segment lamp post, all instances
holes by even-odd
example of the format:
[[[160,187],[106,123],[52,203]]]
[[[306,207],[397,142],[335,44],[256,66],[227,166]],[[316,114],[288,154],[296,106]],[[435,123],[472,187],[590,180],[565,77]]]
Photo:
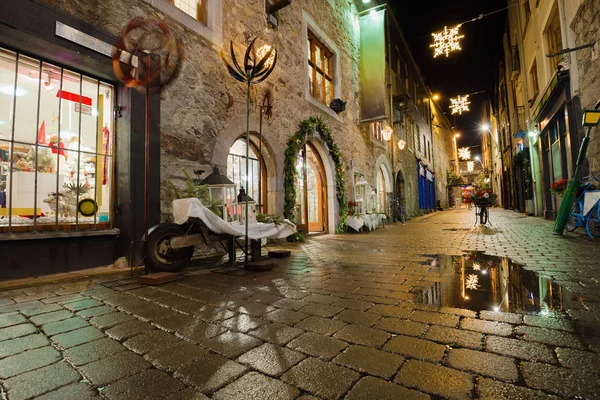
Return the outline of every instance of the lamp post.
[[[453,139],[454,144],[455,160],[455,172],[457,176],[460,174],[459,164],[458,157],[458,149],[457,140],[460,136],[460,133],[455,133]]]
[[[583,138],[576,163],[576,168],[572,179],[569,180],[567,187],[564,193],[563,198],[553,229],[553,233],[556,235],[562,235],[569,216],[574,198],[579,186],[579,176],[582,165],[585,159],[590,139],[590,133],[593,127],[597,126],[600,122],[600,102],[598,102],[593,110],[583,110],[583,126],[588,127],[585,137]]]
[[[245,84],[247,88],[247,110],[246,133],[246,174],[248,174],[249,168],[249,130],[250,116],[251,94],[251,85],[256,85],[266,80],[273,71],[275,67],[277,59],[277,51],[271,46],[267,44],[255,50],[255,43],[261,34],[252,39],[246,49],[244,57],[243,68],[238,63],[234,50],[233,41],[230,42],[230,47],[231,59],[233,66],[225,59],[224,54],[222,57],[231,76],[236,80]],[[248,201],[249,197],[246,195],[245,202],[245,262],[248,262]],[[249,179],[246,179],[245,192],[249,194]]]

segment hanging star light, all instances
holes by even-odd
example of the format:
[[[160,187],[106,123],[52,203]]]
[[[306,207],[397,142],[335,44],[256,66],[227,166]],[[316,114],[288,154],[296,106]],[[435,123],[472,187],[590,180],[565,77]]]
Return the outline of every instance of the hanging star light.
[[[450,52],[455,51],[461,50],[459,40],[465,36],[459,34],[459,29],[461,25],[458,25],[453,28],[449,29],[445,26],[443,31],[436,33],[432,33],[434,40],[434,44],[429,46],[434,48],[434,58],[440,55],[445,54],[447,58]]]
[[[482,270],[481,269],[481,267],[479,263],[474,263],[472,266],[473,270],[478,271]]]
[[[452,114],[460,113],[458,114],[461,115],[463,111],[470,111],[468,105],[471,104],[468,100],[469,95],[464,95],[466,96],[462,97],[460,95],[456,98],[452,98],[450,99],[451,103],[450,107],[452,111]]]
[[[466,280],[465,285],[467,289],[476,290],[479,288],[478,280],[478,276],[474,274],[469,274],[471,275],[468,275]]]
[[[459,157],[463,160],[470,160],[471,158],[471,152],[468,147],[463,147],[458,150]]]
[[[382,135],[382,137],[385,141],[389,141],[391,139],[393,132],[393,128],[392,128],[388,125],[386,125],[384,129],[381,131]]]
[[[474,163],[473,161],[469,161],[468,160],[467,165],[468,172],[473,172],[474,170]]]

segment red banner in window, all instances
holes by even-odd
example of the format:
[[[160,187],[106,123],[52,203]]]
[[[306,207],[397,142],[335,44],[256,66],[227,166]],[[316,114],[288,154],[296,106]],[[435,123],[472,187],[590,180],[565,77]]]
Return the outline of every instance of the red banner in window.
[[[66,100],[72,101],[74,102],[84,104],[82,105],[92,106],[92,99],[89,97],[83,96],[82,98],[80,95],[70,92],[62,90],[63,91],[59,90],[57,93],[56,97],[60,97]]]

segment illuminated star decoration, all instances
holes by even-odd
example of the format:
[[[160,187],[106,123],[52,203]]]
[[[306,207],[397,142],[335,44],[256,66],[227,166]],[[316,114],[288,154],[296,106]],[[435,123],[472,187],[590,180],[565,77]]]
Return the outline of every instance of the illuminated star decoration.
[[[471,104],[468,100],[469,95],[464,95],[466,96],[462,97],[460,95],[456,98],[452,98],[450,99],[451,103],[450,107],[452,111],[452,114],[460,113],[458,114],[461,115],[463,111],[470,111],[468,105]]]
[[[471,275],[468,275],[466,280],[465,285],[467,289],[476,290],[477,290],[479,286],[478,281],[478,276],[474,274],[469,274]]]
[[[458,25],[453,28],[449,29],[444,26],[444,30],[438,33],[432,33],[434,40],[434,44],[429,46],[434,48],[434,59],[439,55],[445,54],[448,58],[449,52],[461,50],[459,40],[465,36],[459,34],[459,29],[461,25]]]
[[[472,266],[473,270],[478,271],[482,270],[481,269],[481,267],[479,263],[474,263]]]
[[[463,160],[470,160],[471,158],[471,153],[469,149],[470,148],[464,147],[458,150],[459,157]]]
[[[468,172],[473,172],[474,170],[474,162],[472,161],[468,161],[467,164],[467,168]]]

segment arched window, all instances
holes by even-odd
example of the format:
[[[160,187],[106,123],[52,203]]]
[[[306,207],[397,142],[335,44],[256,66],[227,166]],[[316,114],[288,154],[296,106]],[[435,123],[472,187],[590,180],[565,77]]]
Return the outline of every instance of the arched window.
[[[251,142],[248,151],[249,166],[246,172],[246,150],[247,144],[245,139],[237,139],[230,149],[227,164],[227,176],[236,184],[236,193],[241,187],[246,188],[246,180],[248,180],[248,193],[251,198],[255,200],[259,211],[265,213],[266,211],[266,172],[264,167],[264,163],[259,162],[260,156],[257,150]],[[262,208],[260,203],[265,204]]]

